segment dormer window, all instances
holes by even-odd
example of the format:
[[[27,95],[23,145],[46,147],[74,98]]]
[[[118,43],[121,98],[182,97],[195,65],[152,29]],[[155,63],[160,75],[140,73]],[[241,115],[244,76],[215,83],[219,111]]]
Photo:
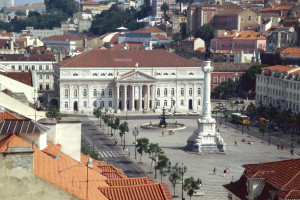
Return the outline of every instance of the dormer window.
[[[159,73],[155,74],[158,75],[162,75]]]
[[[105,74],[103,73],[101,73],[101,76],[105,76]]]
[[[168,75],[168,73],[164,73],[163,75]]]
[[[78,76],[78,74],[76,73],[74,73],[73,76]]]
[[[193,75],[193,73],[189,73],[189,75]]]
[[[108,76],[113,76],[113,74],[111,73],[109,73]]]
[[[94,73],[93,76],[98,76],[98,74],[96,73]]]
[[[171,73],[171,75],[175,75],[175,73]]]

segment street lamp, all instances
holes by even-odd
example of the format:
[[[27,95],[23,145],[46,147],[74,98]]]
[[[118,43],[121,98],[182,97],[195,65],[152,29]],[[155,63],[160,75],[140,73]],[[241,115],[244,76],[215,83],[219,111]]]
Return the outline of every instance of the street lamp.
[[[158,156],[156,152],[155,157],[155,180],[157,177],[157,166]]]
[[[185,172],[186,174],[187,168],[183,163],[179,168],[180,174],[181,172],[182,182],[182,200],[184,200],[183,195],[183,179]]]
[[[112,130],[114,125],[114,120],[113,122],[114,118],[114,115],[112,115],[114,114],[110,115],[111,123],[111,136],[112,138],[113,134]]]
[[[133,135],[135,138],[135,144],[134,142],[135,146],[135,160],[136,158],[136,153],[137,149],[136,140],[136,135],[137,137],[139,133],[138,126],[135,126],[134,130],[132,131]]]

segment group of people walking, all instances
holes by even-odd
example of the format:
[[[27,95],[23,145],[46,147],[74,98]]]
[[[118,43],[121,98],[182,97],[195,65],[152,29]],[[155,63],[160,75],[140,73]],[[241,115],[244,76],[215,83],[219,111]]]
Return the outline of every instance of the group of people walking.
[[[231,172],[231,168],[232,167],[228,166],[224,169],[223,174],[224,178],[226,175],[226,174],[230,174]],[[214,166],[213,171],[213,175],[216,175],[216,169]]]

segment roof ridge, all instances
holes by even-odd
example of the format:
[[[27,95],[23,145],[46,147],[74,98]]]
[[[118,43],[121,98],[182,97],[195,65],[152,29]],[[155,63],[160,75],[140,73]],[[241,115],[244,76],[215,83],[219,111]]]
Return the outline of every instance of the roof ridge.
[[[74,57],[74,60],[76,60],[87,53],[88,51],[85,52]],[[69,64],[71,62],[71,58],[67,59],[66,61],[68,61],[68,62],[66,62],[65,64],[62,65],[66,65]],[[57,62],[56,64],[58,64]],[[69,60],[69,61],[68,60]]]

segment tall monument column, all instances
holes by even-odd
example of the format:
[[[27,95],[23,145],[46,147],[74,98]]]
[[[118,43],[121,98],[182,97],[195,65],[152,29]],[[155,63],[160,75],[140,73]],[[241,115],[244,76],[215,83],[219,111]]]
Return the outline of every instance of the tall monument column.
[[[186,149],[192,151],[203,153],[226,152],[226,145],[224,142],[222,137],[216,131],[216,120],[211,117],[211,102],[210,98],[211,92],[210,93],[211,72],[214,68],[210,65],[211,61],[205,61],[203,69],[204,73],[204,85],[203,108],[203,112],[202,116],[198,120],[198,130],[194,131],[187,141]]]

